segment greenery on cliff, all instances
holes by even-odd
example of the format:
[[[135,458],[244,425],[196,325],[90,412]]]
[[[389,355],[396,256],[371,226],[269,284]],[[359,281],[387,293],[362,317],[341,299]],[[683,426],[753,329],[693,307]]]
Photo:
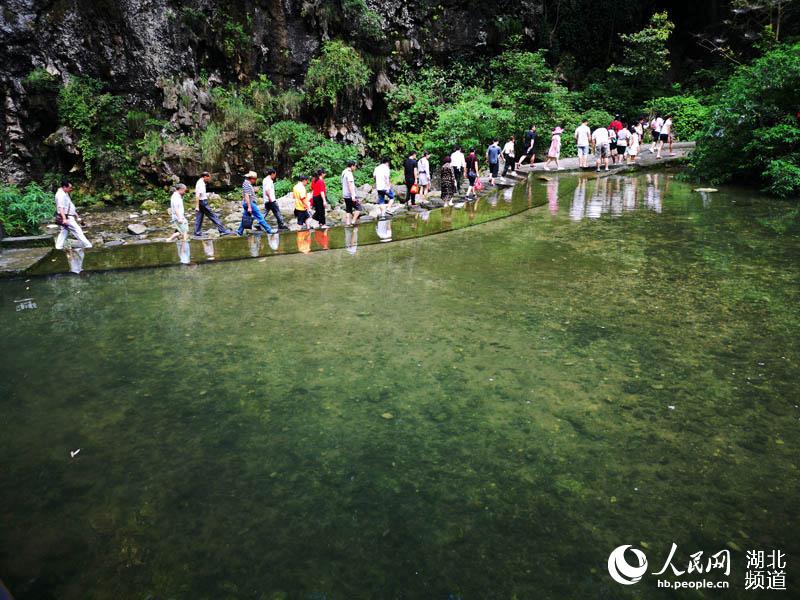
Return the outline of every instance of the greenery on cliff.
[[[210,20],[187,9],[179,16],[207,34],[238,74],[233,84],[200,73],[195,83],[210,99],[203,118],[192,124],[177,122],[169,110],[145,110],[129,97],[113,93],[102,80],[69,74],[64,84],[43,69],[33,69],[23,83],[29,96],[57,102],[58,123],[72,144],[74,178],[83,184],[79,200],[140,202],[153,187],[166,183],[159,169],[166,164],[176,174],[194,175],[198,167],[218,172],[231,163],[235,173],[247,165],[230,162],[232,156],[261,172],[268,165],[277,166],[283,178],[322,167],[337,174],[349,158],[362,162],[359,179],[366,182],[375,159],[386,155],[397,165],[411,149],[431,151],[435,163],[458,143],[483,147],[494,137],[519,136],[532,124],[538,125],[540,154],[549,142],[549,130],[558,125],[569,131],[585,116],[593,126],[603,125],[619,112],[625,120],[657,112],[673,114],[677,138],[699,142],[690,164],[710,182],[746,181],[780,196],[796,196],[800,191],[800,128],[796,99],[800,90],[800,44],[783,22],[762,21],[756,44],[746,42],[752,28],[733,20],[727,27],[730,44],[709,39],[704,67],[675,81],[669,42],[676,29],[667,12],[656,13],[639,29],[619,33],[617,45],[604,64],[589,66],[566,50],[568,37],[550,39],[546,48],[533,49],[521,34],[521,22],[497,21],[501,34],[496,50],[477,52],[469,59],[404,67],[387,82],[385,49],[380,44],[381,18],[361,0],[323,1],[310,4],[307,15],[330,37],[309,62],[303,86],[280,86],[264,75],[249,77],[243,68],[250,41],[247,19],[234,20],[216,11]],[[23,208],[42,189],[4,187],[0,196],[0,217],[13,232],[31,229],[37,216],[25,216]],[[175,79],[176,110],[201,112]],[[355,127],[356,137],[330,137],[330,124],[345,122]],[[44,188],[53,187],[63,171],[63,162],[41,178]],[[564,136],[563,154],[572,152],[571,136]]]

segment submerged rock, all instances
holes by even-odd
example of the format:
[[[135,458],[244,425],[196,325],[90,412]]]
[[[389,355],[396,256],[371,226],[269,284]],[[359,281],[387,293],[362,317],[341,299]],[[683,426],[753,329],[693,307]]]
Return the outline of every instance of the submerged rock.
[[[127,230],[130,234],[135,235],[141,235],[147,232],[147,228],[144,224],[134,223],[127,226]]]

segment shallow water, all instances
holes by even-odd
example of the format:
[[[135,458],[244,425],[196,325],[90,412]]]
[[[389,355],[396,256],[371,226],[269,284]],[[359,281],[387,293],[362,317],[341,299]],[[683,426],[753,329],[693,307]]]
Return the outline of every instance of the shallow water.
[[[595,180],[570,177],[535,183],[523,194],[542,206],[513,217],[423,239],[267,259],[0,282],[2,463],[0,471],[0,576],[18,599],[322,598],[712,598],[716,592],[658,590],[653,574],[630,588],[611,581],[606,566],[610,551],[623,543],[646,549],[653,572],[661,569],[672,542],[678,543],[675,564],[686,568],[690,552],[732,550],[730,589],[721,597],[759,598],[759,592],[745,591],[745,549],[786,551],[788,596],[797,595],[800,561],[798,487],[800,241],[764,226],[791,207],[731,190],[703,197],[666,173]]]

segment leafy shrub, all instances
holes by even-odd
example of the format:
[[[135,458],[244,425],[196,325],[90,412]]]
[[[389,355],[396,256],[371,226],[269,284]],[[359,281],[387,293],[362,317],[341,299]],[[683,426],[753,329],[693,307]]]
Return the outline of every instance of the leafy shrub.
[[[49,73],[45,68],[35,68],[23,79],[23,84],[26,90],[30,93],[38,93],[42,94],[55,92],[59,86],[59,82],[57,78]]]
[[[58,103],[59,116],[62,124],[69,126],[77,135],[77,146],[81,153],[87,178],[91,180],[96,173],[102,173],[106,176],[113,176],[118,170],[128,177],[134,171],[132,155],[127,147],[127,130],[122,98],[103,91],[104,85],[100,81],[87,77],[71,77],[69,81],[59,92]]]
[[[516,118],[512,110],[495,106],[492,96],[479,88],[468,89],[453,105],[442,109],[439,113],[436,124],[430,134],[430,151],[439,159],[450,153],[455,145],[482,147],[495,136],[501,136],[513,130]]]
[[[45,221],[52,219],[55,211],[54,198],[34,182],[22,189],[14,185],[0,185],[0,219],[7,234],[16,235],[36,233],[40,224]]]
[[[310,60],[305,82],[306,92],[309,102],[314,106],[321,107],[327,105],[335,108],[340,100],[347,94],[354,95],[367,85],[371,76],[371,71],[362,58],[355,49],[337,40],[324,42],[321,56]]]
[[[209,168],[220,160],[223,154],[224,148],[224,140],[220,126],[212,122],[204,130],[200,131],[196,141],[199,148],[202,162]]]
[[[230,60],[243,55],[246,51],[250,43],[250,36],[246,33],[242,24],[233,21],[229,19],[224,22],[221,29],[222,41],[222,50],[225,56]]]
[[[693,96],[673,96],[653,99],[647,104],[645,112],[649,113],[658,112],[662,115],[673,115],[673,132],[676,138],[683,140],[695,140],[707,129],[710,112],[709,108],[700,103],[698,99]]]
[[[797,117],[797,99],[800,95],[800,43],[777,46],[749,65],[742,66],[722,84],[720,97],[711,108],[708,129],[698,140],[698,145],[692,157],[694,171],[716,183],[735,179],[745,181],[761,180],[770,192],[783,196],[795,195],[800,191],[797,166],[800,162],[800,124]]]
[[[296,162],[310,149],[323,141],[324,137],[310,126],[306,124],[293,121],[279,121],[271,126],[263,133],[262,138],[267,145],[268,155],[278,167],[285,167]]]

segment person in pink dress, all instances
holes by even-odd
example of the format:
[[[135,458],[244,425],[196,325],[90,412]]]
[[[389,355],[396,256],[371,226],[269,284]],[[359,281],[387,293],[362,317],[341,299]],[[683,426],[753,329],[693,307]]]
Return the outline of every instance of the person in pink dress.
[[[554,161],[557,170],[563,170],[563,167],[560,167],[558,161],[560,156],[561,142],[561,135],[563,131],[562,127],[557,127],[552,131],[551,144],[548,152],[548,156],[543,169],[549,171],[549,165],[551,161]]]

